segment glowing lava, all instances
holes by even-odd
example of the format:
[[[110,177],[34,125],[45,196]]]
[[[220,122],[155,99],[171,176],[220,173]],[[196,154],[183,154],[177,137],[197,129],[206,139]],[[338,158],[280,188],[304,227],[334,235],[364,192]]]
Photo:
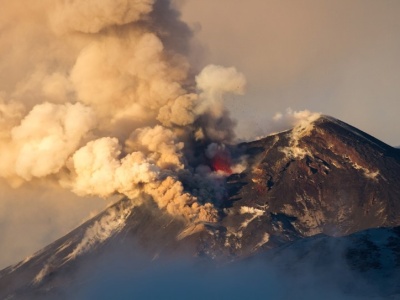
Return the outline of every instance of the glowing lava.
[[[228,174],[232,174],[230,153],[225,149],[220,149],[214,156],[211,160],[212,169],[217,172],[220,171]]]

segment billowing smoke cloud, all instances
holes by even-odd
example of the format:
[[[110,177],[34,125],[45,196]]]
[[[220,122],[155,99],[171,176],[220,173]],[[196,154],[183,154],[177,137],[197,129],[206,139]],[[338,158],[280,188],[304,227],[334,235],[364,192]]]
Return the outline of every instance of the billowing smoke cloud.
[[[72,0],[74,1],[63,2],[59,1],[50,17],[53,24],[59,33],[64,33],[76,31],[86,33],[96,33],[108,27],[115,25],[122,25],[131,23],[139,20],[150,12],[151,12],[154,0],[141,0],[137,1],[121,0],[108,0],[100,2],[94,0],[82,1]]]
[[[295,126],[302,126],[306,124],[310,123],[318,119],[321,115],[322,114],[309,111],[310,110],[295,111],[290,108],[288,108],[284,114],[280,112],[276,113],[273,118],[274,124],[275,122],[277,128],[291,128]]]
[[[294,136],[298,132],[312,124],[316,120],[321,117],[321,113],[313,112],[306,109],[302,110],[296,111],[288,107],[284,113],[280,112],[276,112],[271,121],[265,127],[265,129],[258,138],[261,138],[272,133],[275,133],[291,129],[295,129],[293,131]]]
[[[21,121],[20,124],[11,129],[10,136],[7,147],[1,150],[2,158],[2,175],[17,177],[26,180],[30,180],[34,177],[40,178],[52,174],[57,174],[65,164],[66,160],[75,150],[86,133],[95,126],[95,121],[94,115],[90,108],[84,106],[79,103],[73,104],[58,105],[46,103],[36,105]]]
[[[219,116],[222,114],[223,109],[222,100],[225,93],[234,92],[241,94],[244,92],[245,80],[244,76],[237,72],[235,68],[224,68],[220,66],[210,65],[205,67],[201,73],[196,78],[197,85],[202,92],[200,95],[201,99],[203,100],[197,109],[201,113],[210,109],[211,109],[214,115]]]
[[[213,65],[207,66],[196,77],[184,55],[190,38],[190,29],[179,20],[179,15],[167,0],[61,1],[44,1],[39,6],[23,0],[28,10],[23,13],[18,5],[7,4],[8,15],[0,23],[0,28],[6,32],[0,48],[9,47],[18,39],[22,38],[21,50],[30,53],[28,61],[21,53],[8,54],[0,65],[2,76],[10,70],[10,75],[0,87],[0,175],[15,186],[40,179],[56,182],[82,196],[91,195],[107,198],[115,194],[121,194],[133,199],[142,195],[150,195],[161,209],[190,221],[216,221],[217,211],[213,204],[220,200],[223,194],[217,179],[224,175],[216,175],[205,149],[212,143],[223,145],[232,142],[234,124],[223,104],[224,95],[230,93],[243,94],[246,79],[236,69]],[[211,185],[207,193],[200,193],[193,186]],[[181,33],[183,38],[178,39],[172,36]],[[12,19],[16,17],[21,18],[20,24]],[[16,71],[21,65],[21,72]]]

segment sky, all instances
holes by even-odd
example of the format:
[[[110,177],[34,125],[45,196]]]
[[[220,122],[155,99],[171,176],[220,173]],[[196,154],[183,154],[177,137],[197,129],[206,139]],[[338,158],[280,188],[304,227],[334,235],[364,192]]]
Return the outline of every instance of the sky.
[[[122,108],[129,99],[124,99],[127,77],[113,78],[116,74],[131,71],[126,69],[132,63],[138,70],[146,70],[143,66],[155,60],[152,57],[127,63],[120,58],[130,54],[123,47],[136,47],[134,43],[128,46],[120,44],[111,37],[109,43],[86,48],[86,34],[96,35],[105,25],[90,17],[95,1],[87,0],[92,6],[77,8],[82,14],[76,17],[73,6],[69,11],[56,8],[50,19],[50,27],[44,26],[43,11],[47,11],[48,7],[22,0],[6,4],[0,13],[0,111],[0,124],[6,134],[0,133],[0,148],[2,167],[0,174],[0,268],[20,260],[71,230],[92,215],[109,205],[110,201],[102,199],[114,189],[124,190],[120,186],[98,192],[85,193],[84,189],[92,189],[96,183],[84,181],[84,175],[73,181],[59,169],[70,170],[72,162],[78,172],[78,158],[87,156],[98,147],[113,148],[111,167],[116,164],[120,167],[124,164],[117,161],[119,148],[113,139],[102,139],[97,143],[87,144],[73,162],[68,158],[75,150],[98,137],[106,137],[110,132],[119,138],[129,140],[128,145],[136,145],[139,133],[132,136],[126,129],[127,125],[142,126],[154,123],[152,117],[144,117],[138,105],[119,110],[102,102],[110,95]],[[191,38],[189,48],[178,39],[171,39],[172,47],[188,55],[191,67],[198,75],[206,65],[215,64],[197,84],[203,98],[222,94],[213,84],[212,80],[223,86],[224,104],[237,123],[236,133],[238,140],[248,140],[265,135],[275,130],[273,118],[277,112],[309,110],[333,116],[351,124],[393,146],[400,146],[400,120],[397,116],[400,109],[400,62],[398,58],[400,51],[400,2],[396,0],[340,0],[336,1],[306,0],[301,1],[285,0],[174,0],[184,21],[191,27],[192,35],[183,26],[176,26],[176,37]],[[58,122],[69,123],[61,115],[70,113],[79,114],[79,129],[65,133],[74,143],[58,143],[56,148],[62,157],[36,155],[26,166],[26,159],[20,159],[15,171],[5,163],[8,156],[13,157],[8,149],[19,149],[25,158],[22,140],[27,138],[34,142],[30,130],[51,128],[54,120],[48,123],[43,122],[44,118],[56,116]],[[95,113],[100,121],[100,129],[93,130],[95,121],[92,113],[83,106],[62,104],[74,97],[76,93],[84,105],[95,105],[88,95],[95,95],[100,104]],[[103,52],[116,54],[114,62],[121,69],[96,69],[104,60]],[[184,77],[185,67],[177,58],[178,65],[167,74],[174,79]],[[147,13],[149,0],[142,0],[137,14],[127,15],[132,21]],[[148,39],[142,48],[154,49],[154,58],[162,50],[156,40]],[[99,92],[91,82],[104,82],[112,93]],[[15,126],[12,142],[7,140],[7,126]],[[132,114],[138,121],[129,123],[123,117]],[[40,99],[50,99],[54,105],[42,105]],[[217,108],[214,114],[221,114],[218,103],[209,102]],[[172,152],[179,151],[179,143],[174,143]],[[23,99],[24,111],[16,100]],[[110,23],[123,21],[107,17]],[[164,61],[153,67],[162,69]],[[104,1],[111,5],[120,1]],[[61,192],[60,185],[69,187]],[[197,109],[203,111],[210,108],[202,107]],[[71,69],[72,76],[65,75]]]
[[[249,138],[256,131],[262,135],[269,130],[268,124],[277,111],[283,112],[289,107],[295,110],[307,109],[336,117],[364,131],[393,146],[400,146],[400,120],[397,115],[400,110],[400,62],[399,58],[400,48],[400,2],[395,0],[351,0],[326,1],[314,0],[293,1],[289,0],[250,0],[246,1],[234,0],[189,0],[183,1],[182,16],[196,31],[196,38],[203,48],[200,52],[205,64],[211,62],[223,65],[233,65],[245,75],[248,83],[245,97],[232,97],[227,104],[233,115],[239,122],[237,133],[244,138]]]

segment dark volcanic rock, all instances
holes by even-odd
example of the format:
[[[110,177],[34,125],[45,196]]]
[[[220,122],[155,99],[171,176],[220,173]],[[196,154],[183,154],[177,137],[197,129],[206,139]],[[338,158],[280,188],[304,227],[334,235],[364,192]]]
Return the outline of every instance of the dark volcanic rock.
[[[344,235],[372,227],[400,225],[400,188],[398,184],[400,180],[400,151],[385,144],[353,127],[330,117],[322,117],[310,125],[300,126],[293,130],[273,135],[261,140],[241,145],[249,158],[249,169],[241,176],[232,176],[228,181],[232,193],[228,210],[238,211],[243,206],[262,209],[264,219],[261,223],[271,222],[275,215],[293,225],[285,228],[303,236],[309,236],[321,233],[336,236]],[[274,235],[274,230],[268,234]],[[251,231],[258,231],[254,227]]]
[[[248,166],[244,172],[228,176],[226,185],[229,196],[219,207],[221,217],[219,222],[188,224],[158,209],[152,201],[137,206],[134,201],[124,199],[28,259],[0,272],[0,298],[31,299],[36,297],[62,298],[58,288],[77,285],[73,277],[77,269],[118,249],[125,249],[128,253],[132,249],[144,249],[148,261],[162,257],[186,255],[222,262],[242,259],[272,248],[276,258],[289,247],[298,249],[295,260],[300,261],[310,253],[320,253],[312,249],[319,247],[321,255],[331,255],[324,241],[354,241],[342,249],[343,259],[352,269],[361,272],[386,268],[381,259],[389,250],[393,259],[393,272],[399,272],[399,247],[398,229],[393,229],[390,234],[380,228],[372,235],[369,231],[348,237],[336,238],[371,228],[400,226],[400,151],[383,143],[353,127],[330,117],[322,117],[311,123],[304,123],[291,130],[269,136],[260,140],[239,145],[237,151],[246,156]],[[388,237],[383,245],[378,243],[380,232]],[[321,259],[320,264],[329,264]],[[316,236],[309,239],[302,238]]]
[[[351,299],[400,299],[400,266],[399,262],[400,250],[400,227],[394,228],[378,228],[366,230],[342,237],[332,237],[321,234],[293,242],[271,250],[251,259],[268,261],[270,265],[279,265],[281,271],[286,277],[288,281],[302,280],[303,289],[315,289],[334,288],[336,297],[331,295],[331,299],[343,299],[343,295],[347,295]],[[324,292],[319,298],[325,298]],[[293,297],[299,297],[297,292]]]

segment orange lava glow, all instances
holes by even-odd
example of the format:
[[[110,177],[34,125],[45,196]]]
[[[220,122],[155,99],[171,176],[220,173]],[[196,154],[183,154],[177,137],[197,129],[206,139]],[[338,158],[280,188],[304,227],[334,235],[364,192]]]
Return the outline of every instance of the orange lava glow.
[[[221,150],[212,158],[211,162],[213,170],[218,172],[219,171],[226,172],[224,173],[232,174],[231,164],[231,160],[229,152],[225,150]]]

